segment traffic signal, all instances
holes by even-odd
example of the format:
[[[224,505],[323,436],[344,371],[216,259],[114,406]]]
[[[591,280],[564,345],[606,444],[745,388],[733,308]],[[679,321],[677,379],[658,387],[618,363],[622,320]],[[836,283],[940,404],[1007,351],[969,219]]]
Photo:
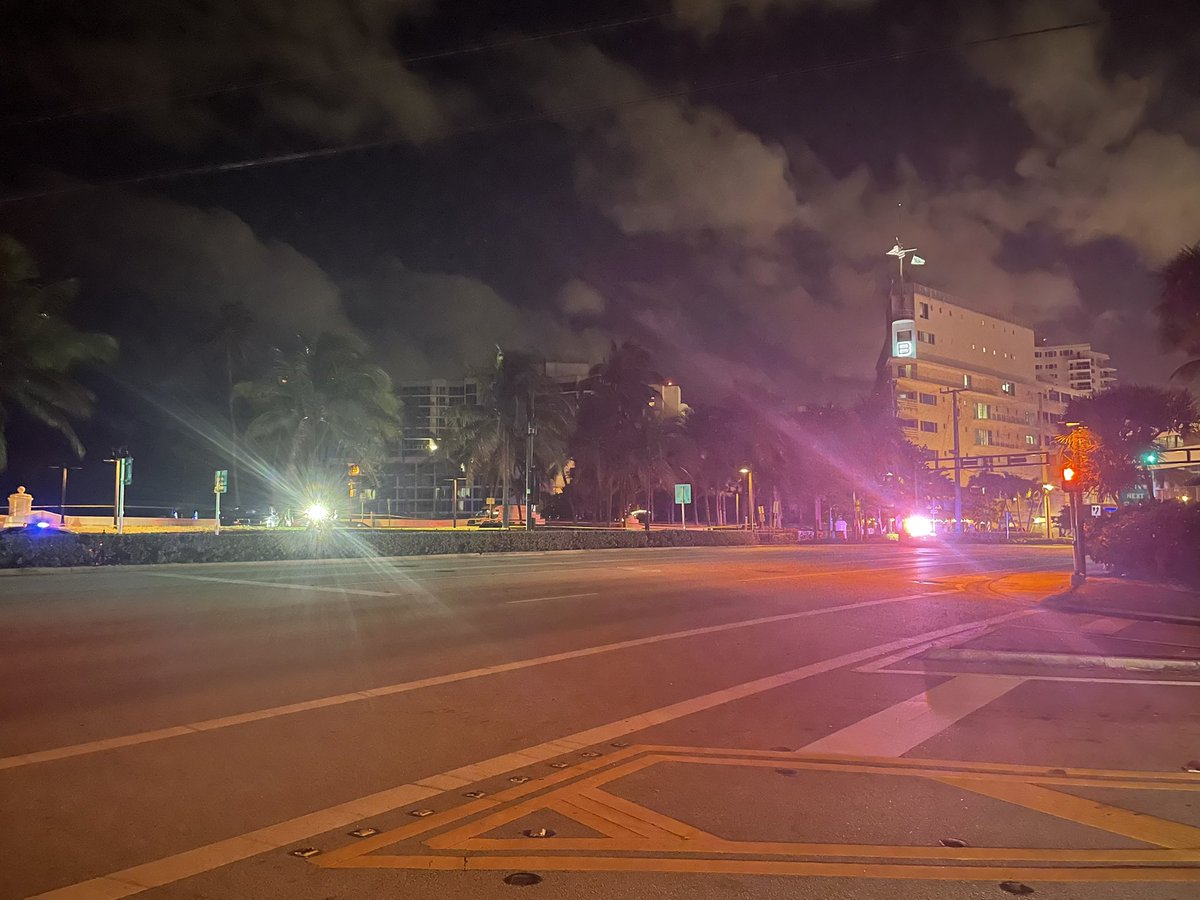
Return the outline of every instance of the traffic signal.
[[[348,496],[352,498],[357,495],[357,486],[355,482],[351,481],[352,482],[348,482]]]
[[[1061,472],[1062,490],[1065,492],[1071,492],[1078,489],[1078,473],[1071,465],[1064,465]]]
[[[1159,455],[1157,451],[1153,450],[1145,451],[1141,456],[1142,465],[1149,466],[1159,463]]]
[[[357,464],[348,464],[348,475],[351,477],[358,477],[360,474],[360,466]]]

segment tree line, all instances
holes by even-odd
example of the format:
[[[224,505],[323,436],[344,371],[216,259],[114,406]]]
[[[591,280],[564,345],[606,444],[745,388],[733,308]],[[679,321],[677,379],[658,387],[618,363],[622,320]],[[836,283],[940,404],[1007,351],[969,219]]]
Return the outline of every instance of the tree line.
[[[937,503],[949,484],[922,465],[922,452],[901,437],[889,403],[877,397],[852,406],[768,407],[734,396],[695,406],[687,416],[670,416],[655,404],[660,377],[647,350],[622,343],[591,371],[581,398],[572,403],[530,354],[503,352],[479,374],[478,403],[457,408],[437,452],[447,462],[488,485],[510,485],[509,496],[523,492],[528,429],[534,427],[531,483],[565,518],[612,521],[657,499],[660,514],[671,484],[692,483],[696,516],[714,525],[727,520],[729,492],[743,482],[742,468],[753,473],[758,504],[769,518],[777,500],[792,520],[825,517],[831,507],[869,512],[908,502]],[[346,333],[299,336],[261,353],[252,310],[232,300],[207,322],[202,336],[223,377],[235,492],[240,470],[251,470],[257,480],[296,484],[341,481],[340,464],[352,459],[376,478],[385,470],[405,431],[402,406],[388,374],[373,358],[366,340]],[[80,373],[111,365],[118,351],[113,337],[74,328],[69,311],[79,289],[74,280],[45,280],[24,246],[0,235],[0,470],[6,462],[4,428],[15,412],[61,434],[79,457],[85,451],[72,424],[91,415],[95,399]],[[1137,454],[1167,432],[1186,434],[1197,422],[1195,403],[1183,389],[1122,387],[1071,405],[1067,420],[1084,422],[1108,455],[1096,483],[1103,492],[1116,493],[1145,476]],[[1192,357],[1173,374],[1178,379],[1200,378],[1200,249],[1200,244],[1184,250],[1160,272],[1162,291],[1157,311],[1163,345]],[[992,497],[1030,495],[1034,487],[992,482]]]

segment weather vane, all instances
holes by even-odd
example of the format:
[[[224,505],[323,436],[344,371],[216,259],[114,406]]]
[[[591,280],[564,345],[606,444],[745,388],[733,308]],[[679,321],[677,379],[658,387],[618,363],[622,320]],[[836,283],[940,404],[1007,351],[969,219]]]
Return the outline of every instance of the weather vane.
[[[925,259],[915,254],[917,248],[904,248],[897,237],[896,242],[892,248],[886,252],[886,255],[897,257],[899,265],[899,279],[902,284],[904,280],[904,266],[905,258],[911,254],[910,264],[917,266],[923,265],[926,263]]]

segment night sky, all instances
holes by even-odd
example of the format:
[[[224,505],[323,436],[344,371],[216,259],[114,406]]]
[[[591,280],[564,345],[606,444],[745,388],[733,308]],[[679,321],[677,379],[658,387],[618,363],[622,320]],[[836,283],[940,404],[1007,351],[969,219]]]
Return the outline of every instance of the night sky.
[[[1155,338],[1156,266],[1200,235],[1200,4],[1185,2],[897,2],[862,0],[687,0],[548,3],[415,0],[115,0],[100,4],[46,0],[7,4],[0,39],[0,228],[29,244],[49,277],[78,276],[82,287],[76,322],[118,336],[123,357],[115,372],[87,377],[101,397],[97,418],[80,429],[89,449],[79,491],[101,503],[111,469],[98,462],[114,444],[128,444],[139,462],[130,503],[197,503],[220,456],[202,436],[220,428],[224,398],[222,358],[207,338],[221,303],[241,299],[253,312],[264,348],[298,331],[353,330],[367,337],[396,379],[454,373],[483,362],[497,345],[566,360],[599,361],[611,339],[635,338],[655,351],[663,371],[685,383],[685,398],[795,404],[854,399],[868,388],[882,335],[882,293],[893,270],[884,252],[898,235],[929,261],[919,278],[981,309],[1026,323],[1050,340],[1088,340],[1112,354],[1123,382],[1162,383],[1180,360],[1161,353]],[[12,458],[2,488],[25,482],[45,497],[66,443],[18,418],[8,425]],[[220,164],[329,150],[309,158],[218,172]],[[1091,25],[972,45],[972,41],[1078,23]],[[248,376],[267,359],[265,349],[243,366]]]

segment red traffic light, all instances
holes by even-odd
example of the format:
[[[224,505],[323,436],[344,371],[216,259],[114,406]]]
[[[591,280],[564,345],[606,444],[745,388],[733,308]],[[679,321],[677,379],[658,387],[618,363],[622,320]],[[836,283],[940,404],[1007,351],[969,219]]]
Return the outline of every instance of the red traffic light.
[[[1075,478],[1075,470],[1069,466],[1063,467],[1062,476],[1064,482],[1072,482]]]
[[[1078,474],[1075,468],[1069,465],[1063,465],[1061,472],[1061,487],[1064,492],[1074,492],[1079,490],[1080,483],[1078,479]]]

